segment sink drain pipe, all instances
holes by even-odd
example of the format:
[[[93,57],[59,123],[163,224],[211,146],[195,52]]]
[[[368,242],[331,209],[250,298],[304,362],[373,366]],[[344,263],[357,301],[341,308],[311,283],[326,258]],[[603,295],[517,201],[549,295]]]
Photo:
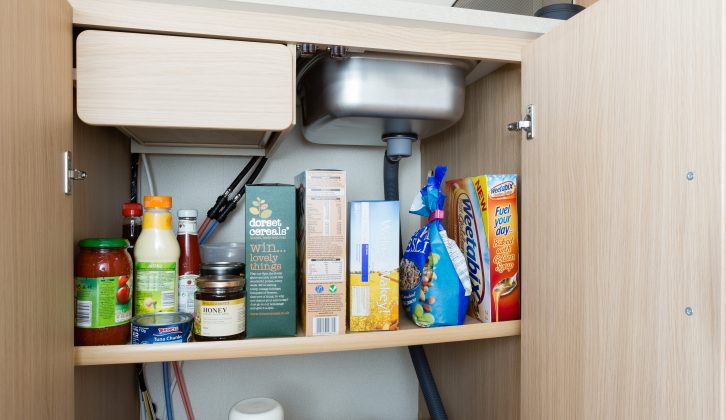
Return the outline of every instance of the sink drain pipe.
[[[446,420],[447,416],[428,362],[423,346],[418,345],[408,347],[412,363],[418,379],[420,388],[424,398],[431,420]],[[398,178],[400,156],[389,157],[388,152],[384,156],[384,196],[386,201],[399,201],[399,176]]]

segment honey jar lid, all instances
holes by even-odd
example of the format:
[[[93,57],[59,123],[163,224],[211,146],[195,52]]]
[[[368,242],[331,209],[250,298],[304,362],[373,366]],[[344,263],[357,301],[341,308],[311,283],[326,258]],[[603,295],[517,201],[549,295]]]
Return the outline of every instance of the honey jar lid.
[[[221,276],[209,275],[205,275],[207,276],[202,276],[197,279],[196,282],[198,288],[215,288],[220,289],[227,288],[234,288],[243,287],[245,283],[244,278],[239,276],[233,276],[225,275]]]
[[[208,275],[215,276],[222,276],[226,275],[233,276],[242,276],[245,268],[243,263],[231,262],[215,262],[211,263],[203,263],[201,266],[201,275],[204,276]]]

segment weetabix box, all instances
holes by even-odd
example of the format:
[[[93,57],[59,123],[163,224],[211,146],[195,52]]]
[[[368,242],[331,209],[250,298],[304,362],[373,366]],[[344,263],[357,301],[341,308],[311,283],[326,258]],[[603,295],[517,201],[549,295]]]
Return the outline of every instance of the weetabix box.
[[[246,319],[247,337],[295,336],[297,327],[296,318],[296,214],[296,193],[293,185],[273,184],[259,184],[246,186],[245,210],[246,266]]]
[[[346,330],[346,232],[347,228],[346,175],[344,171],[334,170],[307,170],[296,177],[295,181],[298,191],[298,252],[300,267],[299,285],[301,321],[305,336],[330,335],[343,335]]]
[[[399,312],[399,258],[400,236],[400,206],[398,201],[354,201],[350,203],[349,288],[350,303],[349,308],[350,331],[398,330]]]
[[[472,283],[470,314],[483,322],[490,322],[520,319],[520,291],[521,280],[518,275],[518,221],[517,198],[517,176],[509,174],[503,175],[488,175],[451,180],[447,182],[449,193],[449,208],[447,219],[447,231],[458,244],[467,261],[467,265]]]

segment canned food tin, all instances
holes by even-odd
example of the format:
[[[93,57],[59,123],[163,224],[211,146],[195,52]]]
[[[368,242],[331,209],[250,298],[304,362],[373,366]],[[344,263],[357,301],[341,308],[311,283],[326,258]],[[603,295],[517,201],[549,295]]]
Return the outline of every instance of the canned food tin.
[[[191,326],[193,318],[191,314],[176,312],[168,313],[156,313],[140,315],[133,318],[131,324],[131,340],[132,344],[143,344],[176,343],[187,342],[190,336]]]

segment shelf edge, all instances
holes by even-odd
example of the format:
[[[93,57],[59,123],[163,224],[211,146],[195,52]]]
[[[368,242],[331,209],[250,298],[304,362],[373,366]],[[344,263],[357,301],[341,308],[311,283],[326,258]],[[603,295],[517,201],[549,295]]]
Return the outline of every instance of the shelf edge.
[[[293,337],[254,339],[248,339],[239,341],[145,345],[133,345],[78,347],[74,348],[74,364],[80,366],[157,362],[176,360],[203,360],[294,355],[362,350],[487,339],[521,335],[521,321],[507,321],[498,323],[480,324],[470,324],[458,326],[423,329],[415,328],[389,332],[349,333],[342,336],[318,337]]]

